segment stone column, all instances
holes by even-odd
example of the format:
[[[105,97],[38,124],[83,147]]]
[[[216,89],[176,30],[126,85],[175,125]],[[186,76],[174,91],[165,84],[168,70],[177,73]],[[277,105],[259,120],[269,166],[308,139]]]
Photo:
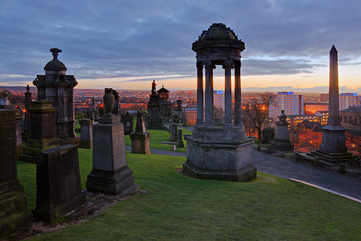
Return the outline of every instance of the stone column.
[[[206,74],[206,78],[205,97],[205,120],[207,125],[212,125],[213,123],[213,79],[212,81],[213,73],[213,67],[211,61],[208,61],[205,66]]]
[[[228,60],[224,63],[223,67],[225,70],[225,105],[224,124],[227,126],[232,126],[232,99],[231,80],[231,72],[233,61]]]
[[[203,98],[203,65],[201,62],[197,62],[197,124],[199,124],[203,123],[203,105],[204,107]]]
[[[235,126],[241,126],[242,124],[242,118],[241,114],[242,110],[241,93],[241,79],[240,74],[241,62],[239,61],[235,61],[235,122]]]

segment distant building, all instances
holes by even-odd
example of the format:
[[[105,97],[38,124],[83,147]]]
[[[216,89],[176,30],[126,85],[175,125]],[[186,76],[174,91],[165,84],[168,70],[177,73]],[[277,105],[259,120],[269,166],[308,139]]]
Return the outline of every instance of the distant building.
[[[224,91],[222,90],[215,90],[213,95],[214,99],[214,107],[216,107],[216,108],[224,110]]]
[[[281,114],[281,110],[284,110],[287,116],[292,115],[303,115],[304,113],[304,100],[302,95],[296,95],[292,92],[278,92],[276,96],[275,96],[270,100],[269,109],[269,117],[272,118],[276,118]]]
[[[361,132],[361,107],[359,106],[355,107],[351,107],[347,109],[341,111],[341,124],[345,129],[355,131]]]
[[[359,95],[356,93],[341,93],[339,97],[339,111],[347,109],[351,107],[357,106],[361,106],[361,96],[357,96]]]
[[[314,114],[319,111],[328,111],[328,103],[317,103],[311,102],[313,103],[305,103],[304,106],[304,112],[307,114]]]
[[[306,121],[310,122],[315,123],[321,124],[321,118],[323,118],[319,115],[309,115],[305,114],[307,115],[291,115],[287,116],[287,120],[291,127],[295,127],[302,123]]]
[[[321,126],[327,125],[328,119],[328,111],[319,111],[315,113],[315,115],[320,117]]]

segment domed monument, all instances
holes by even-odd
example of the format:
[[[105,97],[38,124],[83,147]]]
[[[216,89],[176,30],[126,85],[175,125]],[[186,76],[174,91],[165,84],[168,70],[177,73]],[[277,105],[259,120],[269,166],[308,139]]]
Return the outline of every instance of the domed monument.
[[[37,88],[38,92],[37,99],[50,101],[56,110],[56,120],[57,136],[64,139],[67,139],[75,137],[74,126],[74,118],[73,95],[73,89],[78,83],[73,75],[66,75],[67,68],[65,66],[58,58],[59,53],[63,51],[57,48],[51,48],[50,51],[53,55],[53,59],[46,64],[44,68],[45,72],[45,75],[37,75],[37,76],[33,83]]]
[[[210,26],[208,30],[204,31],[192,45],[192,50],[196,52],[197,64],[197,123],[191,136],[186,136],[187,146],[187,161],[183,165],[183,173],[190,176],[201,178],[237,181],[247,181],[256,178],[256,169],[251,162],[251,151],[250,146],[252,142],[245,134],[241,116],[241,84],[240,80],[241,56],[241,52],[245,49],[245,45],[230,28],[221,23],[215,23]],[[224,120],[222,125],[215,125],[214,119],[213,86],[213,70],[217,65],[222,65],[225,72],[225,107]],[[232,100],[231,77],[232,69],[234,69],[235,79],[235,101],[234,118],[232,115]],[[203,91],[203,69],[205,69],[205,91]]]

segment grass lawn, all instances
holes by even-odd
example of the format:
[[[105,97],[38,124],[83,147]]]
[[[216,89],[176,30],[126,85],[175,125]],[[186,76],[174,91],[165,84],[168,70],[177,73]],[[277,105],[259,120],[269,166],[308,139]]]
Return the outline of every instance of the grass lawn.
[[[152,149],[159,149],[164,150],[173,151],[173,147],[172,145],[164,144],[160,144],[165,141],[169,141],[170,133],[166,130],[156,130],[148,129],[147,132],[149,132],[151,135],[151,140],[150,145]],[[184,145],[185,143],[185,148],[177,148],[176,152],[186,152],[186,142],[183,137]],[[183,128],[183,135],[191,135],[192,133],[188,130],[185,128]],[[126,136],[126,145],[131,145],[130,137],[128,136]]]
[[[121,201],[116,205],[106,209],[105,213],[84,223],[71,226],[56,232],[44,234],[30,238],[29,240],[57,240],[61,241],[72,240],[82,241],[123,240],[232,240],[303,240],[336,240],[359,241],[361,236],[361,205],[357,203],[302,184],[292,182],[266,174],[260,173],[256,181],[245,183],[202,180],[186,177],[176,172],[176,168],[181,166],[186,158],[155,155],[148,156],[144,155],[127,153],[128,163],[134,174],[136,183],[149,192],[148,194],[138,194],[127,200]],[[34,165],[21,163],[18,167],[18,175],[28,195],[30,208],[34,208],[35,188]],[[91,166],[91,150],[80,149],[80,163],[83,188]]]

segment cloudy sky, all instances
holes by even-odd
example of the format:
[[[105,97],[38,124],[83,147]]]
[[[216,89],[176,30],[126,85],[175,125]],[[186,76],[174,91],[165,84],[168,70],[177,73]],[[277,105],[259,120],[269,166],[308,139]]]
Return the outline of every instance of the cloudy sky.
[[[347,91],[361,91],[361,0],[338,1],[334,0],[223,0],[219,1],[143,0],[132,1],[114,0],[51,0],[0,0],[0,85],[21,85],[32,82],[36,74],[42,74],[44,65],[50,60],[49,48],[56,47],[63,49],[59,59],[64,62],[68,69],[68,74],[74,74],[78,81],[80,88],[102,88],[107,87],[137,89],[149,88],[150,80],[154,79],[170,88],[195,88],[195,54],[191,49],[192,42],[214,22],[222,22],[233,29],[236,34],[246,43],[246,49],[243,53],[242,85],[249,89],[265,88],[276,89],[327,89],[328,81],[328,53],[333,43],[339,51],[340,71],[340,85]],[[223,85],[221,66],[216,68],[216,88],[222,89]]]

